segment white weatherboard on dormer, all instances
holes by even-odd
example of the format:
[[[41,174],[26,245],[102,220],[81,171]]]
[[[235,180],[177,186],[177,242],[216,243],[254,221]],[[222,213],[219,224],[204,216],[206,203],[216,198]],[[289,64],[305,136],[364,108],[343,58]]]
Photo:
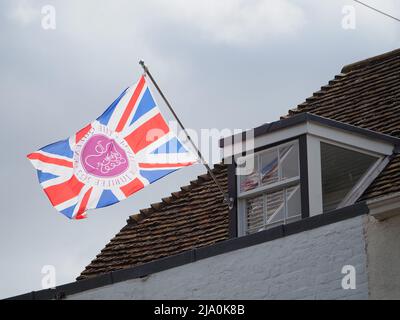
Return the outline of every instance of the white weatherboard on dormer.
[[[254,138],[254,144],[238,141],[223,147],[223,157],[226,158],[241,152],[247,152],[255,149],[273,144],[305,134],[311,135],[329,140],[333,142],[338,142],[350,147],[355,146],[359,149],[367,151],[371,151],[381,155],[390,155],[393,151],[393,144],[389,142],[358,133],[353,132],[339,128],[335,128],[312,121],[308,121],[306,122],[261,135]]]

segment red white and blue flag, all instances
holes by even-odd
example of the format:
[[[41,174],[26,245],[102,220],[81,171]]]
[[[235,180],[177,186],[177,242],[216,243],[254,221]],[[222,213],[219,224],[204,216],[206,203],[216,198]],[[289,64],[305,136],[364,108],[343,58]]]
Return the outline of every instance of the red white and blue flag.
[[[69,138],[46,146],[28,155],[28,158],[37,170],[38,178],[41,185],[53,206],[60,212],[71,219],[81,219],[86,217],[87,210],[109,206],[127,198],[144,187],[180,168],[197,162],[197,157],[179,141],[177,137],[170,129],[160,112],[146,82],[146,77],[142,76],[136,85],[126,89],[106,110],[102,115]]]

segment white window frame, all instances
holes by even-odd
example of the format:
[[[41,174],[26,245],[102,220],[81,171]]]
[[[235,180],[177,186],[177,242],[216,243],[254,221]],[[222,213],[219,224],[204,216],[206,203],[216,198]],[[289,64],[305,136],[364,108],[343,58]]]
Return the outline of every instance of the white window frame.
[[[384,169],[384,165],[387,163],[389,155],[380,153],[375,150],[367,149],[363,143],[359,148],[351,144],[336,140],[336,135],[328,138],[319,136],[312,134],[307,134],[307,165],[308,169],[309,201],[309,208],[310,216],[318,215],[323,213],[322,179],[321,162],[321,153],[320,148],[321,142],[376,157],[377,161],[371,167],[360,179],[358,183],[353,187],[338,206],[337,209],[353,204],[366,189],[375,177]]]
[[[264,149],[254,153],[249,156],[245,156],[245,158],[250,158],[257,157],[257,171],[261,169],[260,163],[261,155],[264,153],[278,150],[278,177],[281,177],[282,172],[281,172],[279,148],[283,148],[283,147],[296,144],[299,152],[297,161],[298,169],[298,176],[290,178],[254,188],[254,189],[243,192],[240,191],[241,176],[236,176],[237,182],[238,215],[238,234],[239,236],[247,234],[247,216],[246,201],[251,198],[263,195],[263,207],[266,208],[266,195],[281,190],[285,191],[283,204],[285,207],[285,212],[283,224],[297,220],[297,217],[292,217],[287,219],[286,215],[287,211],[287,188],[298,185],[301,189],[300,172],[300,147],[298,139],[293,139],[291,141],[277,145],[273,147]],[[267,221],[264,221],[264,229],[282,224],[281,221],[267,225]],[[272,216],[268,219],[271,220]]]

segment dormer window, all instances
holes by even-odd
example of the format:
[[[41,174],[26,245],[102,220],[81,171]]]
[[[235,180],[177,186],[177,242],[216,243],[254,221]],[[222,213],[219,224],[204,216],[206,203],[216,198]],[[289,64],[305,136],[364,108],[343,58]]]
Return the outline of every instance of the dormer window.
[[[221,144],[224,154],[224,159],[231,167],[228,184],[229,196],[235,200],[230,216],[231,222],[230,230],[237,230],[233,233],[240,236],[253,233],[335,210],[354,204],[376,177],[385,167],[393,153],[400,146],[400,139],[306,113],[255,128],[251,133],[253,143],[249,144],[243,134],[222,139]],[[238,170],[244,165],[249,168],[248,163],[252,164],[249,171]]]
[[[263,230],[284,223],[295,221],[301,218],[300,187],[299,152],[299,148],[297,140],[275,147],[266,149],[248,157],[245,161],[251,161],[253,169],[251,173],[239,176],[238,191],[238,197],[241,208],[240,210],[245,212],[245,219],[244,232],[248,234]]]

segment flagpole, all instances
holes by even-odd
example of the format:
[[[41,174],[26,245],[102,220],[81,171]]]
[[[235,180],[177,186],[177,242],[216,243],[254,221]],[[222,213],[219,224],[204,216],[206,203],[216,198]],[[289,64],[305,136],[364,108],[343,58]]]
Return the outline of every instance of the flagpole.
[[[171,112],[186,135],[189,141],[193,147],[196,151],[198,156],[210,175],[214,182],[217,186],[220,192],[223,196],[224,202],[226,202],[229,208],[231,209],[233,204],[233,200],[232,200],[227,193],[225,193],[211,169],[205,160],[201,152],[194,143],[191,138],[183,124],[173,109],[171,105],[154,79],[151,74],[148,68],[145,64],[143,60],[140,60],[139,63],[143,68],[146,75],[147,74],[155,87]]]

